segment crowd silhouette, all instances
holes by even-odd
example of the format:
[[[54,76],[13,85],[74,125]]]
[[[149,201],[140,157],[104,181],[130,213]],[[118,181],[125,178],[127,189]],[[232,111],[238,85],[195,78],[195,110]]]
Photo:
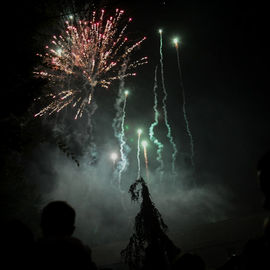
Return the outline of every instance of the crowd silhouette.
[[[97,270],[98,268],[92,259],[91,249],[87,246],[79,239],[73,236],[75,228],[76,214],[75,210],[67,202],[61,201],[52,201],[45,206],[42,210],[40,218],[40,226],[42,235],[39,239],[35,239],[34,235],[30,229],[23,223],[19,220],[14,219],[2,225],[1,250],[3,269],[82,269]],[[156,215],[161,221],[162,219],[149,197],[143,198],[144,204],[149,204],[141,212],[145,211],[148,216],[147,227],[143,229],[148,237],[149,243],[145,250],[146,255],[143,262],[145,264],[137,268],[135,264],[129,267],[133,269],[156,269],[185,270],[189,269],[206,270],[207,267],[202,257],[197,254],[189,253],[184,253],[179,249],[173,245],[157,224],[152,224],[158,233],[160,238],[155,239],[155,234],[151,233],[151,222],[157,222]],[[264,220],[264,231],[262,235],[255,239],[250,239],[243,247],[238,254],[228,259],[218,270],[229,270],[270,269],[270,219],[269,217]],[[263,208],[270,212],[270,152],[268,152],[258,161],[257,172],[259,187],[264,196]],[[173,256],[169,256],[168,248],[161,245],[168,245],[168,242],[170,247],[174,251]],[[144,194],[150,196],[146,185]],[[136,182],[138,183],[145,184],[142,178]],[[132,252],[132,248],[124,251],[130,255],[128,252]],[[152,209],[156,212],[151,213]],[[169,261],[163,261],[164,258]],[[162,242],[161,239],[167,240]]]

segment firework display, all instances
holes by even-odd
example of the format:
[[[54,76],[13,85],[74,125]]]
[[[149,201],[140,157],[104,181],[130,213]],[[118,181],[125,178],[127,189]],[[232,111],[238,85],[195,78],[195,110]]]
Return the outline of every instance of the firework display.
[[[125,128],[127,98],[129,94],[125,86],[125,77],[136,76],[135,69],[139,66],[146,64],[148,60],[146,56],[133,60],[133,53],[147,37],[140,38],[137,42],[129,41],[126,32],[128,25],[132,22],[131,18],[125,19],[124,10],[116,9],[114,15],[109,17],[103,10],[92,12],[90,20],[78,19],[74,16],[69,16],[64,29],[60,35],[54,35],[49,45],[45,46],[45,54],[36,54],[42,59],[42,63],[34,72],[35,76],[47,80],[46,94],[42,97],[47,104],[33,116],[44,116],[59,112],[67,107],[72,111],[75,120],[85,115],[88,120],[89,135],[92,139],[93,128],[92,119],[98,106],[95,97],[95,92],[102,88],[108,89],[114,81],[118,80],[120,83],[114,107],[116,111],[112,123],[114,135],[118,142],[118,152],[111,155],[114,177],[121,191],[122,175],[128,170],[130,148]],[[168,91],[165,84],[163,52],[163,30],[159,28],[159,64],[156,64],[154,72],[154,85],[153,89],[154,101],[154,120],[149,126],[149,138],[153,145],[156,149],[156,160],[157,164],[156,171],[162,181],[165,169],[164,155],[171,151],[170,166],[170,173],[174,180],[177,175],[175,166],[178,150],[174,139],[167,108]],[[141,142],[142,129],[137,129],[137,180],[141,177],[140,150],[143,146],[146,179],[149,180],[149,164],[146,141]],[[179,74],[183,98],[183,110],[187,131],[190,138],[192,166],[194,164],[194,146],[185,107],[186,103],[179,57],[178,44],[178,39],[173,40],[176,49]],[[166,130],[166,137],[160,135],[159,131],[164,126]],[[171,150],[166,149],[166,153],[163,151],[168,139]],[[160,71],[160,92],[158,82],[158,71]],[[95,142],[91,139],[91,145],[96,146]],[[92,153],[97,151],[89,146]]]
[[[105,11],[101,10],[100,14],[93,12],[91,20],[77,20],[72,17],[66,23],[66,30],[59,36],[54,35],[50,45],[46,45],[46,52],[43,54],[36,54],[42,58],[43,64],[33,73],[38,77],[47,79],[49,83],[49,92],[46,96],[50,103],[34,115],[41,116],[58,112],[69,105],[75,108],[75,119],[81,117],[86,107],[92,103],[94,92],[97,87],[109,88],[113,81],[122,79],[129,76],[136,76],[134,69],[138,66],[147,63],[147,56],[134,61],[129,61],[132,53],[147,38],[145,37],[134,43],[130,42],[125,34],[127,27],[132,20],[130,17],[127,22],[123,22],[123,10],[116,9],[114,16],[105,17]]]

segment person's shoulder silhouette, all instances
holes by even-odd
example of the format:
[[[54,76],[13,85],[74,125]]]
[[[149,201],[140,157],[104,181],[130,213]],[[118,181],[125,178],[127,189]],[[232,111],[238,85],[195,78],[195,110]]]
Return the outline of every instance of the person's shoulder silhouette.
[[[36,248],[36,267],[40,269],[96,269],[95,265],[92,261],[90,248],[86,246],[78,239],[72,236],[75,228],[75,210],[70,205],[63,201],[53,201],[44,207],[41,216],[41,226],[43,237],[37,241]]]
[[[260,188],[264,195],[264,205],[263,205],[266,210],[270,210],[270,151],[268,151],[262,156],[257,165],[257,172]]]
[[[205,270],[206,268],[205,262],[204,261],[200,255],[196,254],[189,253],[185,253],[178,258],[177,258],[173,265],[173,270],[185,270],[192,269],[201,270]]]
[[[241,253],[240,259],[241,269],[270,269],[270,248],[269,233],[270,229],[269,222],[269,217],[265,220],[264,229],[264,233],[260,236],[254,239],[251,239],[245,244]],[[257,177],[259,182],[259,186],[264,196],[263,208],[268,211],[270,210],[270,151],[267,151],[259,160],[257,164]]]
[[[1,255],[2,261],[1,259],[2,266],[7,267],[1,269],[10,269],[25,268],[29,269],[31,264],[31,259],[32,259],[31,255],[33,250],[34,244],[34,237],[32,232],[28,226],[21,221],[17,219],[13,219],[8,221],[1,224]]]

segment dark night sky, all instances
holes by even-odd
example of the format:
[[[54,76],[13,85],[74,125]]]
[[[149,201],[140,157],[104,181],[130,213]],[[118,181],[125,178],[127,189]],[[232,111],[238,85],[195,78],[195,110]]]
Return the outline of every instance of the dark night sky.
[[[269,122],[270,118],[265,58],[266,50],[265,40],[266,30],[265,17],[261,7],[257,2],[231,1],[191,1],[109,1],[109,10],[115,7],[124,8],[128,15],[134,18],[130,30],[131,34],[148,37],[138,54],[149,56],[149,64],[138,70],[136,79],[129,80],[128,84],[132,91],[132,99],[128,105],[128,120],[131,125],[138,119],[140,123],[149,124],[152,120],[152,92],[154,81],[154,68],[159,62],[159,28],[163,28],[164,56],[164,69],[166,85],[168,92],[168,110],[173,131],[181,153],[189,151],[189,140],[185,132],[185,125],[181,109],[182,103],[179,87],[176,53],[171,41],[175,35],[181,38],[180,52],[181,64],[186,94],[187,112],[190,122],[190,127],[194,140],[196,169],[195,174],[196,183],[200,186],[223,185],[230,194],[230,203],[237,208],[232,215],[248,215],[261,210],[261,195],[255,177],[256,164],[260,156],[270,148],[269,136],[270,132]],[[5,21],[4,39],[5,78],[6,83],[1,92],[1,118],[5,119],[11,115],[21,116],[29,107],[34,97],[39,95],[39,84],[32,79],[32,73],[35,62],[34,54],[46,43],[50,36],[47,30],[54,26],[58,19],[52,6],[54,1],[39,1],[39,3],[21,3],[17,5],[9,4],[5,11],[15,23],[11,25]],[[101,123],[108,121],[101,119]],[[7,130],[7,134],[13,131]]]

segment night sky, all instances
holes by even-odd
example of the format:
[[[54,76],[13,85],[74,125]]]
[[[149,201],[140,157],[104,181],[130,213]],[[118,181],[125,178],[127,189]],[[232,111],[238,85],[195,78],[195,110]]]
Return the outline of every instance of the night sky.
[[[169,206],[170,212],[165,214],[170,227],[175,228],[187,225],[189,221],[194,222],[196,214],[201,223],[213,222],[238,216],[248,216],[261,211],[262,197],[256,179],[256,165],[260,156],[270,148],[269,136],[270,132],[269,122],[268,89],[266,82],[266,44],[264,40],[267,32],[264,15],[259,4],[235,1],[190,1],[104,1],[100,6],[96,0],[95,7],[104,6],[109,12],[117,7],[123,8],[133,20],[128,31],[132,37],[148,37],[136,54],[149,57],[149,63],[137,69],[137,77],[126,80],[125,85],[131,92],[127,105],[126,125],[129,129],[125,131],[130,149],[129,156],[130,167],[124,177],[126,181],[125,188],[136,178],[136,129],[140,127],[147,130],[153,121],[153,91],[155,66],[160,64],[158,29],[163,28],[163,47],[165,84],[168,92],[168,115],[174,138],[179,152],[176,163],[178,175],[178,193],[173,194],[169,187],[159,189],[153,183],[153,197],[162,210]],[[11,170],[9,161],[13,159],[13,153],[20,157],[15,159],[19,165],[24,167],[23,174],[27,183],[34,184],[42,199],[40,205],[51,199],[58,198],[68,200],[79,209],[79,221],[83,219],[83,214],[88,210],[87,215],[96,217],[97,222],[91,223],[98,234],[103,233],[102,243],[112,241],[108,231],[102,229],[108,222],[115,223],[116,228],[122,225],[126,213],[120,213],[118,206],[113,204],[118,195],[116,187],[108,188],[108,177],[112,177],[106,157],[117,145],[111,126],[112,116],[115,112],[114,104],[118,89],[118,83],[114,84],[110,90],[102,90],[96,96],[98,107],[93,120],[97,162],[90,165],[83,141],[87,119],[83,118],[75,124],[71,119],[68,111],[51,118],[41,119],[29,129],[23,129],[21,123],[31,119],[33,99],[42,94],[43,82],[33,78],[32,73],[37,63],[35,55],[50,39],[54,31],[59,31],[59,14],[72,11],[70,1],[39,1],[39,3],[13,5],[9,4],[4,12],[9,14],[9,21],[4,20],[3,40],[4,70],[4,81],[1,92],[1,117],[3,138],[1,144],[2,164]],[[181,41],[179,47],[181,67],[186,96],[186,109],[192,135],[194,140],[195,161],[195,170],[190,165],[190,147],[183,115],[180,82],[177,66],[177,55],[172,39],[177,36]],[[53,137],[55,130],[61,130],[60,123],[64,125],[62,134],[71,149],[77,156],[81,166],[77,167],[75,163],[57,148],[52,139],[44,140]],[[11,212],[28,212],[11,201],[19,190],[7,188],[8,180],[1,187],[5,200],[1,208],[10,205]],[[148,153],[151,178],[157,178],[156,172],[155,151],[152,147]],[[164,151],[164,156],[169,164],[171,151],[168,141]],[[182,187],[191,192],[186,198],[178,198]],[[79,236],[86,236],[85,229],[89,224],[81,225]],[[114,211],[119,213],[119,218],[109,215]],[[74,5],[79,9],[83,7],[82,1],[78,4]],[[159,131],[165,139],[164,126]],[[161,79],[159,71],[158,83],[160,92]],[[141,165],[144,169],[143,156],[141,152]],[[211,209],[209,217],[202,217]],[[90,174],[91,181],[83,179]],[[93,198],[93,193],[98,194],[99,199]],[[9,179],[6,173],[2,179]],[[179,220],[184,216],[183,225]],[[89,243],[97,244],[98,240],[93,241]],[[89,195],[84,189],[86,184]],[[89,210],[89,205],[96,209]]]

